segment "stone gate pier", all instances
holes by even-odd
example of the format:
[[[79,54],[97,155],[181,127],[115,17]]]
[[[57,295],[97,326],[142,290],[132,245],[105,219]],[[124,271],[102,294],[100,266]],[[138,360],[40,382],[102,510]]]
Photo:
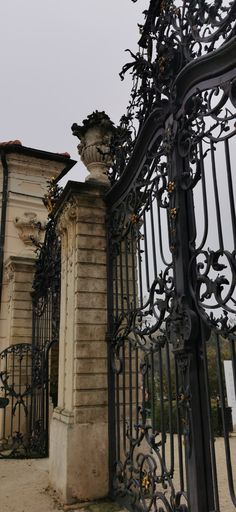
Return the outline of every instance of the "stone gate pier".
[[[54,411],[50,431],[50,478],[51,484],[66,502],[93,500],[104,497],[108,492],[108,428],[107,415],[108,411],[107,382],[107,352],[106,339],[107,318],[106,209],[104,197],[109,185],[105,170],[111,165],[109,159],[100,157],[98,146],[106,150],[110,134],[110,126],[94,126],[92,121],[83,127],[76,126],[77,132],[81,128],[83,133],[77,134],[81,140],[79,150],[83,160],[91,174],[85,183],[68,182],[58,205],[56,213],[58,232],[61,238],[61,316],[59,346],[59,380],[58,405]],[[90,127],[89,134],[87,138],[87,131]]]

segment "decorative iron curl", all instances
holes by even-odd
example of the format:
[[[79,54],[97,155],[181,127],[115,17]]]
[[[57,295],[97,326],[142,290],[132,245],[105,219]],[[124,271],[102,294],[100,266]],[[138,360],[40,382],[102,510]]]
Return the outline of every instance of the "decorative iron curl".
[[[189,270],[189,275],[195,275],[194,279],[190,277],[191,287],[191,293],[200,316],[209,327],[225,337],[236,340],[236,325],[234,319],[236,312],[236,299],[235,295],[236,285],[236,272],[235,253],[219,250],[215,251],[209,250],[203,250],[197,252],[191,259]]]

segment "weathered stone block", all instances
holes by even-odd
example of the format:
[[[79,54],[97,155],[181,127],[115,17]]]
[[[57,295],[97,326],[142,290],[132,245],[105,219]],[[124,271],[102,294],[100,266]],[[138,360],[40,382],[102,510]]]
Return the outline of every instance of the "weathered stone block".
[[[27,326],[23,327],[13,327],[11,330],[11,336],[16,338],[21,337],[25,337],[29,336],[29,337],[32,341],[32,328],[29,324],[27,328]]]
[[[79,390],[75,391],[75,400],[74,404],[77,406],[102,406],[107,405],[108,401],[108,397],[107,390],[103,390],[98,389],[94,390]]]
[[[107,269],[105,265],[95,265],[84,263],[79,263],[77,266],[77,273],[78,277],[85,277],[87,276],[91,278],[106,279],[107,271]]]
[[[106,233],[104,224],[99,224],[92,222],[83,223],[79,221],[77,224],[77,237],[79,237],[83,235],[88,236],[92,236],[97,237],[101,236],[105,237]]]
[[[106,238],[103,236],[98,237],[90,236],[81,235],[77,236],[77,248],[79,249],[83,248],[89,250],[97,250],[102,251],[100,250],[106,251]]]
[[[22,301],[22,302],[24,301],[29,302],[29,293],[27,292],[22,291],[18,291],[14,293],[14,300],[16,301],[20,301],[18,302]]]
[[[32,282],[33,276],[31,276],[31,280],[28,281],[28,283],[25,279],[24,282],[19,282],[19,281],[14,283],[14,292],[28,292],[29,294],[33,291],[32,290]],[[29,299],[30,298],[32,297],[29,295]]]
[[[89,406],[87,407],[83,406],[79,406],[75,408],[75,422],[78,423],[82,424],[87,423],[94,423],[94,424],[102,422],[107,422],[108,418],[108,412],[106,404],[105,406]]]
[[[78,292],[76,295],[76,304],[78,308],[89,308],[101,309],[105,309],[107,304],[107,298],[106,294],[100,293],[92,293]]]
[[[105,211],[102,209],[96,207],[95,202],[92,209],[86,205],[87,206],[81,207],[79,207],[77,215],[77,219],[81,222],[88,223],[90,224],[92,222],[96,224],[100,224],[104,225],[105,223]]]
[[[84,501],[98,499],[107,495],[108,487],[107,452],[108,435],[106,422],[93,422],[82,424],[66,425],[54,417],[52,421],[50,444],[51,448],[50,453],[50,480],[52,485],[61,495],[62,499],[68,503],[77,500]],[[92,485],[88,484],[92,481]]]
[[[31,321],[32,317],[32,310],[30,309],[19,309],[15,308],[14,315],[15,322],[18,319],[24,319],[28,322],[29,318]]]
[[[89,250],[87,248],[83,249],[80,249],[77,254],[77,261],[78,263],[82,263],[101,264],[105,265],[107,259],[106,252],[104,252],[104,250],[99,251]]]
[[[84,308],[78,308],[77,306],[75,313],[75,320],[77,324],[87,324],[87,323],[91,325],[96,324],[94,325],[101,324],[107,324],[107,314],[106,310],[98,309],[89,309],[88,304],[87,305],[87,310],[84,306]]]
[[[96,193],[95,189],[93,192],[88,194],[80,195],[79,201],[79,205],[78,209],[80,210],[81,207],[89,207],[90,209],[91,214],[93,215],[93,211],[94,207],[102,210],[105,211],[105,205],[104,200],[100,193]]]
[[[31,330],[31,326],[29,322],[30,321],[31,323],[31,317],[32,313],[27,311],[28,316],[23,318],[15,318],[14,316],[11,323],[12,327],[22,328],[22,327],[26,329],[27,331]],[[11,331],[14,332],[14,330]]]
[[[21,311],[26,311],[26,307],[28,311],[30,311],[32,310],[32,306],[31,301],[19,300],[12,300],[12,307],[14,308],[15,312],[16,310]],[[28,302],[28,304],[25,303]]]
[[[107,374],[107,359],[103,358],[96,358],[92,359],[76,359],[75,362],[75,373],[79,374],[88,373],[86,374],[95,373]]]
[[[92,341],[105,341],[105,338],[107,327],[106,325],[93,325],[83,324],[79,324],[75,326],[75,339],[77,340],[94,342]]]
[[[107,355],[107,345],[104,340],[99,342],[97,341],[88,341],[87,343],[81,342],[76,342],[75,349],[75,356],[78,358],[89,358],[102,357],[106,357]]]
[[[103,389],[107,388],[107,375],[103,374],[86,374],[78,375],[78,374],[74,376],[74,389],[76,390],[93,389]]]
[[[92,276],[88,273],[86,276],[86,268],[83,273],[83,275],[80,275],[79,279],[77,280],[76,291],[101,292],[105,292],[106,294],[107,287],[107,283],[106,276],[102,277],[98,271],[99,277],[98,279],[92,279]],[[80,269],[80,274],[81,274],[81,270]],[[98,267],[102,267],[102,265]],[[106,268],[105,265],[104,268]]]

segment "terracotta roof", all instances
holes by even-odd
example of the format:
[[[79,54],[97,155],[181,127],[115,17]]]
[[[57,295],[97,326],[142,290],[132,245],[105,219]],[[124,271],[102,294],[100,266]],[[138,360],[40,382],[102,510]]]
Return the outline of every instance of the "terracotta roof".
[[[0,142],[0,146],[6,146],[15,145],[22,146],[22,144],[20,140],[12,140],[14,141],[10,141]]]
[[[58,154],[67,158],[70,158],[70,154],[68,152],[64,152],[62,153],[58,153]]]
[[[18,140],[13,140],[0,142],[0,147],[13,146],[11,145],[18,146],[22,146],[22,142],[21,141],[17,139]],[[58,153],[54,153],[63,157],[70,158],[70,154],[67,152],[56,152]]]

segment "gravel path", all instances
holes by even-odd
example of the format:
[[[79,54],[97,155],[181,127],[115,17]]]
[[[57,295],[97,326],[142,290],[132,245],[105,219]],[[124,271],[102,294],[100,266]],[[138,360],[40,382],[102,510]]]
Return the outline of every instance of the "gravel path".
[[[0,508],[1,512],[50,512],[62,509],[54,494],[48,492],[48,459],[39,459],[37,460],[0,460]]]
[[[48,459],[28,460],[6,460],[0,459],[0,512],[50,512],[61,511],[68,512],[71,510],[81,512],[122,512],[118,505],[107,502],[83,505],[81,504],[73,507],[63,506],[58,499],[57,495],[49,488],[48,481]],[[217,468],[219,475],[219,484],[221,507],[221,512],[236,512],[229,495],[227,476],[225,465],[225,459],[224,442],[222,438],[216,438],[216,444]],[[232,459],[232,464],[236,481],[236,437],[234,436],[230,439]]]

